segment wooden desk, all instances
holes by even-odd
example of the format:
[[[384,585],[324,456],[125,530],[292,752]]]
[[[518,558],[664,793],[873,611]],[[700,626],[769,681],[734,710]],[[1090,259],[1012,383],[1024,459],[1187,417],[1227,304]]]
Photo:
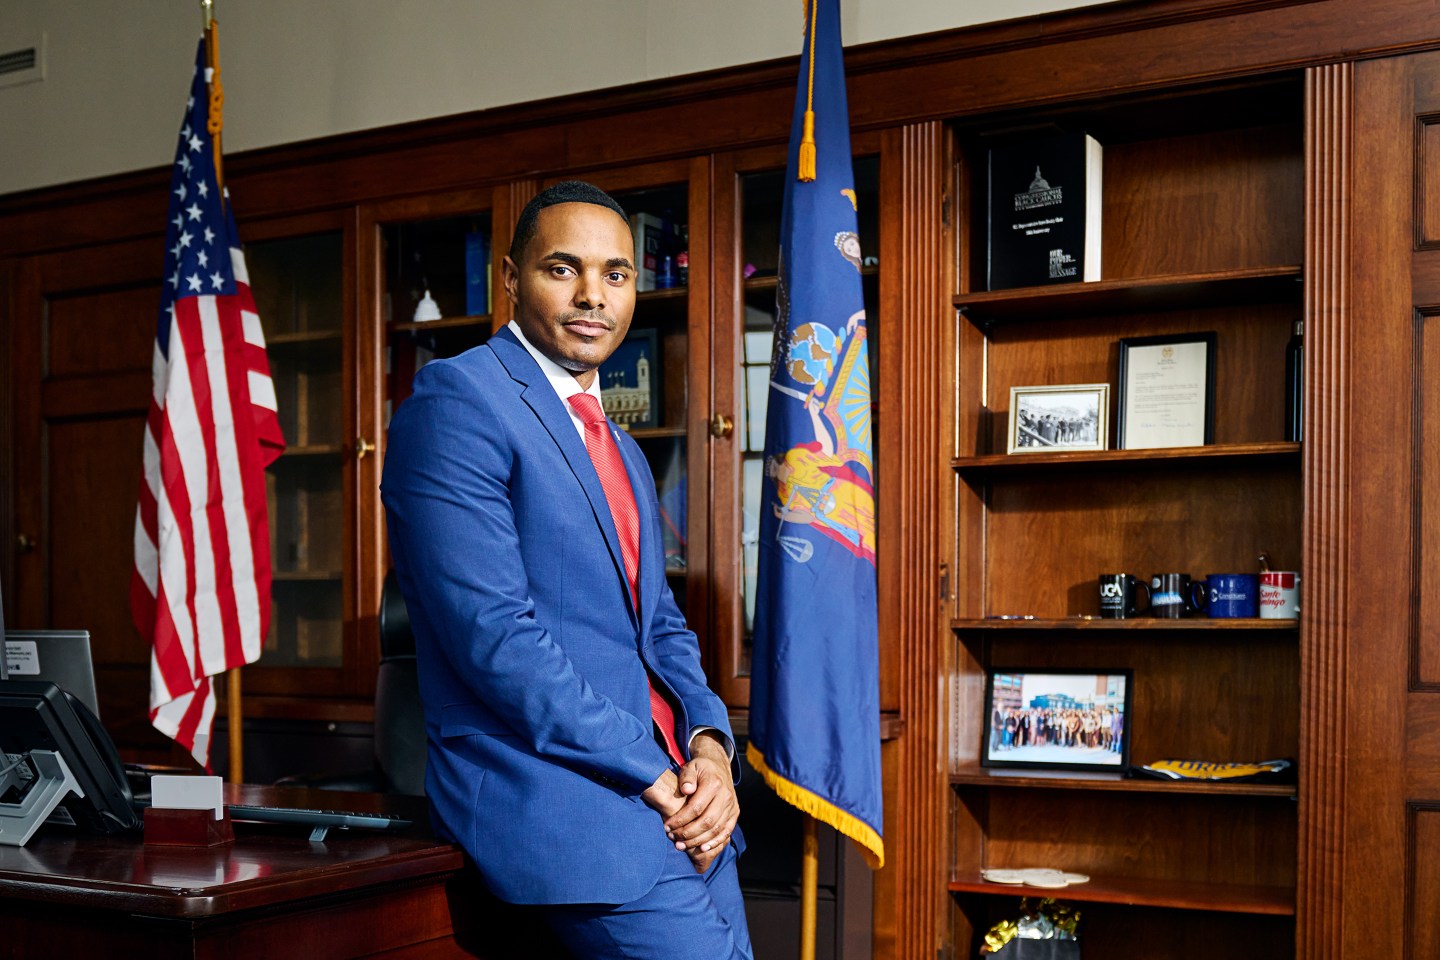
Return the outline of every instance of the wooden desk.
[[[441,958],[476,956],[457,943],[450,907],[451,897],[468,897],[479,888],[462,873],[465,858],[457,847],[431,838],[423,800],[252,786],[227,787],[227,802],[388,812],[414,819],[415,825],[402,831],[333,830],[323,843],[310,843],[305,826],[236,823],[234,844],[205,849],[144,844],[139,836],[97,837],[45,826],[25,847],[0,846],[0,957],[30,960],[37,957],[236,958],[304,957],[308,959],[372,956]]]

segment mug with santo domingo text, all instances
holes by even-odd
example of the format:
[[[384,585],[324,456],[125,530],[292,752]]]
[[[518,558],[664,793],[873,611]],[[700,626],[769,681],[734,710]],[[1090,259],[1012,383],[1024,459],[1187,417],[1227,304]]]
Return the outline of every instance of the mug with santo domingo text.
[[[1267,571],[1259,574],[1260,584],[1259,590],[1260,600],[1259,616],[1263,619],[1298,619],[1300,612],[1300,574],[1295,571]]]

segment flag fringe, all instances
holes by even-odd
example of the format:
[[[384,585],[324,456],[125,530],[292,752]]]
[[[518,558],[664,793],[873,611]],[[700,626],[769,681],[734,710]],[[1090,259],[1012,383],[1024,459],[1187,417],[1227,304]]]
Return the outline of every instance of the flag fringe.
[[[870,825],[806,789],[780,776],[769,767],[760,751],[753,743],[747,744],[746,756],[752,767],[759,771],[767,784],[785,801],[815,819],[825,823],[856,842],[867,863],[873,871],[884,866],[884,850],[883,839]]]

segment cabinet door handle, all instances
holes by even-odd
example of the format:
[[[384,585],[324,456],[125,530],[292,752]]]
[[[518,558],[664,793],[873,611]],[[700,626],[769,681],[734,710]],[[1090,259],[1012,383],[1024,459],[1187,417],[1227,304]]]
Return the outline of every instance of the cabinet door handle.
[[[355,456],[357,460],[362,460],[370,453],[374,452],[376,448],[374,444],[369,442],[363,437],[357,437],[354,444]]]
[[[24,533],[19,533],[16,538],[16,545],[19,552],[23,554],[29,553],[34,550],[36,543],[30,536]]]
[[[732,418],[716,412],[710,422],[710,432],[713,437],[718,439],[727,437],[732,434],[734,425]]]

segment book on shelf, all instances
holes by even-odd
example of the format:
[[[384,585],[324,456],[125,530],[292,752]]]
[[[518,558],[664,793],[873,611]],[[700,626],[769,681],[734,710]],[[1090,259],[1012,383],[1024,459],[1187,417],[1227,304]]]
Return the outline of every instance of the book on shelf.
[[[636,281],[636,292],[657,290],[657,277],[663,258],[670,253],[674,234],[673,226],[665,218],[649,213],[636,213],[628,217],[634,239],[637,272]]]
[[[465,234],[465,280],[466,314],[470,316],[489,315],[491,311],[490,277],[492,266],[489,233],[478,231]]]
[[[1102,147],[1093,137],[1085,134],[1063,134],[992,147],[988,157],[988,221],[987,266],[988,289],[994,290],[1101,279]]]

